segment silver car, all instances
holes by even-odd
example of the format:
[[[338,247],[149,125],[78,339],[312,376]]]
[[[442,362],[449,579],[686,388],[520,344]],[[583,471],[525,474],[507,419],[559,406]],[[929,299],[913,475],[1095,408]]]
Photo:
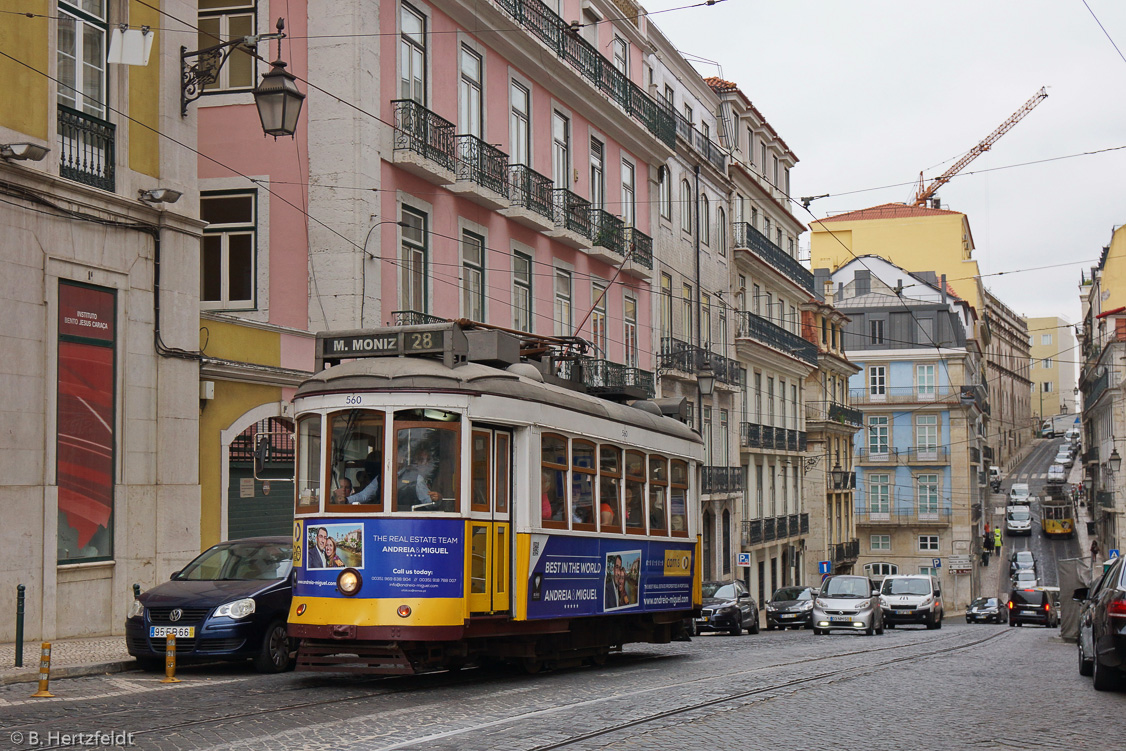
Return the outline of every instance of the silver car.
[[[818,635],[825,634],[834,629],[862,631],[867,635],[884,633],[884,624],[878,589],[867,577],[854,575],[837,575],[828,577],[822,583],[821,589],[814,601],[812,616],[814,633]]]

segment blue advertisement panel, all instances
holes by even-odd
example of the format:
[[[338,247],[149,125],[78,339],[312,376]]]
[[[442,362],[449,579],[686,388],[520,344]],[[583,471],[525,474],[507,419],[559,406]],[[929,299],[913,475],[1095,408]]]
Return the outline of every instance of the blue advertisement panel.
[[[583,537],[532,535],[530,552],[527,613],[529,619],[582,615],[690,609],[693,577],[693,546],[691,542],[660,542],[643,539],[603,539]]]
[[[319,597],[340,596],[335,587],[337,577],[343,568],[356,568],[362,575],[364,583],[360,596],[373,598],[412,597],[457,598],[463,596],[464,542],[464,522],[456,519],[403,519],[381,518],[351,519],[332,518],[323,520],[297,520],[294,527],[294,562],[298,573],[294,595]]]

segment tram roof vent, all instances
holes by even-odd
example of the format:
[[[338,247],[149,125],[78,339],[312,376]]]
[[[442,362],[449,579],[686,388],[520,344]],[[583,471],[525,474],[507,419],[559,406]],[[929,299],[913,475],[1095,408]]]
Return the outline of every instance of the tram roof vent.
[[[468,343],[468,361],[500,368],[505,368],[520,362],[520,339],[513,335],[499,330],[470,330],[463,331]]]
[[[525,362],[509,365],[506,369],[506,371],[515,375],[527,378],[536,382],[543,383],[544,379],[539,369],[532,363]]]

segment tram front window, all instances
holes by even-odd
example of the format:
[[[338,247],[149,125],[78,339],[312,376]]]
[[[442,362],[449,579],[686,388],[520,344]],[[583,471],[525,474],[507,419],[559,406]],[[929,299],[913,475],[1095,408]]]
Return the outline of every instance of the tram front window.
[[[365,506],[365,510],[380,510],[382,503],[383,474],[384,416],[382,412],[366,410],[351,410],[330,415],[331,434],[330,461],[328,483],[329,495],[328,506]]]
[[[458,415],[451,413],[441,413],[442,419],[434,419],[427,414],[431,411],[412,410],[396,414],[396,482],[394,492],[394,510],[399,512],[424,511],[456,512],[459,508],[457,482],[458,472],[458,440],[459,430]]]
[[[297,513],[311,513],[319,510],[321,443],[321,416],[316,414],[303,417],[298,420],[297,433],[297,444],[298,456],[296,464],[297,481],[296,485]]]

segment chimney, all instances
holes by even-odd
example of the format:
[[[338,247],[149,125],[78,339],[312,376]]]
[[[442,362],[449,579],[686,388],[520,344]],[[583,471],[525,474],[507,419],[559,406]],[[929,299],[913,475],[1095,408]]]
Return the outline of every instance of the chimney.
[[[943,304],[947,304],[947,291],[946,274],[941,274],[940,280],[941,300]]]

